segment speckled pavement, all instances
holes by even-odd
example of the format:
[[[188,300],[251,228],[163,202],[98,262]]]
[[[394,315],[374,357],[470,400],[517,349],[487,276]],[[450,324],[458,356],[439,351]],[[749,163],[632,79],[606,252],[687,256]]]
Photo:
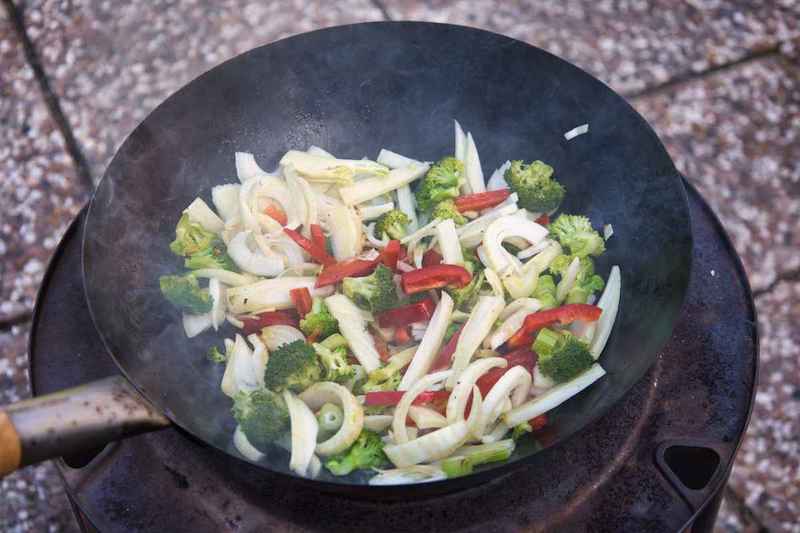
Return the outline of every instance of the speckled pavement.
[[[727,488],[717,531],[800,531],[800,452],[796,438],[800,431],[800,332],[800,252],[800,142],[800,2],[796,0],[750,1],[739,0],[548,2],[485,0],[373,0],[257,2],[222,0],[124,2],[119,0],[2,0],[6,9],[14,5],[31,45],[28,56],[5,8],[0,11],[0,405],[28,393],[25,350],[28,322],[35,292],[48,259],[63,230],[88,196],[88,181],[98,180],[117,145],[159,102],[198,74],[241,52],[288,35],[330,25],[385,18],[427,20],[465,24],[504,33],[540,46],[585,68],[627,96],[658,132],[677,164],[718,213],[742,257],[755,292],[762,338],[762,375],[752,421]],[[0,485],[0,531],[76,531],[56,470],[47,464],[6,478]],[[41,64],[41,77],[31,68]]]

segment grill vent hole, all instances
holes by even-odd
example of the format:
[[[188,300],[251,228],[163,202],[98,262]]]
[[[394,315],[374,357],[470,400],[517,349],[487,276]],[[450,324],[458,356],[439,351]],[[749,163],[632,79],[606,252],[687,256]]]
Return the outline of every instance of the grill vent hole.
[[[714,476],[720,463],[720,458],[716,451],[710,448],[695,446],[674,445],[665,448],[663,457],[666,464],[678,479],[688,488],[694,490],[700,490],[705,488]]]

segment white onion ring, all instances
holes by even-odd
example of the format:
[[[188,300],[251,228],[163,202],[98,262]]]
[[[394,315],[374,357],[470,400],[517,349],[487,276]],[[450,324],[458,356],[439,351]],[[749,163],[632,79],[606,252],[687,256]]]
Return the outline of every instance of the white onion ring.
[[[362,407],[350,391],[341,385],[330,382],[318,382],[307,389],[298,397],[309,407],[314,410],[318,409],[326,403],[336,403],[343,409],[343,423],[339,430],[327,440],[317,444],[316,453],[323,456],[329,456],[344,451],[352,445],[361,433],[364,423],[364,412]]]
[[[468,365],[461,374],[448,399],[446,410],[447,419],[450,424],[464,419],[464,414],[468,399],[473,389],[473,386],[480,377],[490,370],[497,367],[503,368],[507,366],[508,361],[501,357],[490,357],[476,360]]]
[[[291,428],[291,444],[290,469],[302,477],[306,477],[313,457],[318,431],[318,423],[313,413],[305,403],[297,399],[289,390],[283,392],[283,397],[289,412]]]
[[[411,405],[415,398],[430,387],[447,379],[451,374],[452,370],[444,370],[423,376],[402,396],[395,409],[392,427],[396,444],[403,444],[409,442],[409,438],[406,429],[406,419]]]

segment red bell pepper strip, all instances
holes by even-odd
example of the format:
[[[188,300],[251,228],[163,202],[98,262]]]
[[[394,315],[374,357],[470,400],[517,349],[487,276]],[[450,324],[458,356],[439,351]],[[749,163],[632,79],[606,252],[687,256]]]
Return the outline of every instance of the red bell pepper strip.
[[[276,221],[282,226],[286,225],[288,220],[286,213],[279,203],[269,198],[266,205],[263,210],[264,214],[265,214]]]
[[[435,304],[431,298],[427,298],[422,301],[387,310],[380,313],[376,317],[379,326],[383,328],[392,327],[403,327],[416,322],[422,322],[429,321],[435,309]]]
[[[345,261],[327,266],[325,266],[317,278],[315,285],[317,288],[337,283],[346,277],[361,277],[366,276],[372,273],[377,265],[375,261],[356,259],[350,259]]]
[[[245,335],[260,332],[262,328],[275,325],[286,325],[295,327],[299,327],[299,321],[296,312],[287,310],[277,311],[266,312],[259,314],[254,317],[239,317],[244,324],[243,328]]]
[[[402,273],[402,283],[403,289],[406,294],[412,294],[432,289],[450,286],[461,288],[468,285],[472,277],[470,273],[464,268],[457,265],[441,264],[426,267],[408,272]]]
[[[549,215],[545,213],[538,217],[535,221],[536,223],[544,226],[549,225],[550,220],[549,219]]]
[[[309,228],[312,242],[319,248],[327,251],[326,240],[322,229],[319,224],[311,224]]]
[[[499,189],[501,190],[490,191],[479,193],[470,194],[458,197],[454,201],[456,207],[460,212],[473,211],[479,211],[496,206],[501,203],[509,197],[512,192],[508,189]]]
[[[423,267],[438,265],[442,263],[443,259],[442,255],[434,249],[432,248],[423,253],[422,262]]]
[[[364,399],[364,406],[394,406],[398,404],[406,391],[376,391],[374,392],[367,392]],[[417,396],[412,403],[412,405],[422,405],[435,402],[446,401],[449,396],[450,391],[424,391]]]
[[[397,264],[399,260],[401,249],[400,240],[390,240],[386,247],[381,251],[378,260],[393,271],[397,269]]]
[[[487,372],[477,380],[476,384],[479,388],[483,397],[487,395],[491,389],[504,374],[510,369],[515,366],[522,366],[532,374],[536,361],[536,354],[528,348],[523,348],[503,356],[508,362],[507,366],[502,368],[493,368]]]
[[[371,334],[376,351],[379,353],[380,359],[383,363],[387,362],[391,356],[388,347],[388,345],[379,334],[372,333]]]
[[[436,359],[432,365],[431,372],[449,367],[451,362],[451,359],[456,349],[457,345],[463,326],[462,326],[441,349]]]
[[[290,289],[290,297],[298,313],[301,318],[305,317],[311,310],[312,306],[312,299],[310,291],[307,287],[301,287],[301,288]]]
[[[535,417],[528,421],[532,429],[532,431],[536,431],[541,429],[547,424],[548,420],[546,414],[543,414]]]
[[[409,343],[411,340],[411,336],[408,327],[399,327],[395,329],[393,340],[396,345],[403,345]]]
[[[324,265],[331,265],[335,262],[334,258],[330,256],[324,246],[320,247],[311,240],[305,237],[296,231],[288,228],[284,228],[284,232],[296,243],[304,250],[317,262]]]
[[[601,308],[594,305],[584,304],[569,304],[556,308],[537,312],[527,315],[522,326],[506,343],[506,348],[515,349],[531,345],[538,330],[547,327],[556,323],[567,324],[577,321],[585,321],[590,322],[598,320],[602,312]]]

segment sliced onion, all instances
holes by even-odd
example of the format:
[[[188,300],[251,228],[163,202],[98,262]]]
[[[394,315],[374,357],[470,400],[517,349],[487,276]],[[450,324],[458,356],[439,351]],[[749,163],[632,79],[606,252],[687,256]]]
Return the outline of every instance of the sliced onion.
[[[326,403],[338,404],[343,409],[343,423],[339,430],[328,439],[316,445],[316,453],[323,456],[329,456],[344,451],[352,445],[361,433],[364,423],[364,414],[363,409],[357,400],[349,390],[343,386],[332,382],[319,382],[306,389],[299,397],[311,410],[317,410]]]
[[[235,152],[235,164],[237,176],[242,183],[244,183],[252,178],[267,174],[257,163],[253,154],[245,152]]]
[[[481,439],[483,430],[481,426],[481,413],[483,402],[483,398],[479,388],[477,385],[473,385],[472,390],[472,401],[470,414],[466,420],[470,434],[476,439]]]
[[[253,350],[251,350],[242,336],[237,334],[231,356],[234,360],[234,378],[237,392],[242,391],[248,392],[256,389],[260,387],[260,381],[263,382],[263,378],[259,379],[256,361],[253,357]]]
[[[221,232],[224,228],[224,221],[213,211],[209,207],[201,198],[196,198],[184,211],[189,217],[190,221],[200,224],[205,230],[215,233]]]
[[[487,190],[492,191],[496,190],[500,190],[509,188],[504,176],[506,171],[510,168],[511,162],[507,161],[494,171],[487,183]]]
[[[557,385],[543,394],[514,408],[503,416],[503,420],[510,428],[547,412],[574,396],[605,375],[605,371],[599,364],[595,363],[586,371],[570,381]]]
[[[215,278],[226,285],[239,286],[251,284],[259,280],[258,278],[252,275],[245,273],[238,273],[222,269],[199,269],[192,271],[192,274],[201,278]]]
[[[481,412],[479,426],[481,435],[486,427],[494,423],[503,412],[505,403],[510,397],[512,406],[519,405],[527,398],[531,388],[532,380],[531,374],[522,366],[514,366],[504,373],[486,396]]]
[[[604,225],[603,230],[604,240],[608,241],[610,238],[614,233],[613,227],[611,224],[608,224]]]
[[[552,388],[555,386],[555,382],[549,377],[544,375],[541,371],[540,367],[536,365],[533,371],[533,386],[538,393],[543,392]]]
[[[184,313],[182,317],[182,322],[185,334],[186,334],[187,338],[192,338],[212,327],[212,322],[213,324],[211,313],[197,314],[190,314]]]
[[[243,329],[244,327],[244,323],[234,315],[229,313],[227,314],[226,315],[226,321],[234,327],[238,328],[239,329]]]
[[[263,280],[247,285],[227,288],[227,300],[228,310],[233,314],[256,313],[271,309],[285,309],[294,307],[290,295],[290,289],[308,288],[313,296],[327,296],[333,292],[333,286],[315,288],[316,277],[285,277]]]
[[[599,358],[607,342],[615,322],[618,310],[621,292],[621,275],[619,267],[615,265],[612,268],[604,291],[597,305],[602,309],[602,313],[597,322],[597,328],[590,346],[590,352],[595,359]]]
[[[466,157],[466,153],[467,137],[464,131],[458,121],[454,119],[455,146],[454,151],[455,158],[465,165]],[[471,191],[470,185],[468,180],[464,180],[464,184],[460,187],[463,194],[469,194]]]
[[[415,398],[421,393],[429,389],[436,384],[440,383],[451,375],[451,371],[445,370],[426,375],[420,379],[403,395],[395,408],[392,429],[396,443],[401,444],[408,442],[409,438],[406,428],[406,419],[410,408]]]
[[[377,486],[396,485],[423,483],[443,480],[447,478],[444,472],[439,467],[428,465],[417,465],[409,467],[401,468],[380,471],[380,473],[369,480],[369,484]]]
[[[335,159],[335,156],[329,152],[317,146],[313,145],[308,148],[307,153],[314,155],[331,159]]]
[[[500,357],[492,357],[477,360],[469,364],[461,374],[458,379],[449,397],[446,409],[447,421],[453,423],[464,419],[466,406],[474,385],[480,377],[493,368],[505,368],[509,362],[504,358]]]
[[[407,442],[398,444],[391,444],[384,447],[384,451],[393,464],[399,467],[405,467],[421,463],[430,462],[445,458],[464,443],[469,433],[466,421],[461,421],[434,431],[423,436]]]
[[[283,167],[283,171],[286,182],[287,188],[291,196],[295,201],[292,202],[293,211],[297,218],[292,222],[295,224],[290,226],[287,218],[287,227],[294,229],[302,224],[305,228],[309,228],[308,215],[308,207],[302,187],[299,182],[300,176],[296,173],[292,167]]]
[[[454,304],[452,299],[446,292],[442,292],[440,300],[433,314],[419,346],[398,387],[399,390],[406,390],[428,373],[441,347],[450,319]]]
[[[266,455],[260,451],[254,446],[249,441],[241,428],[238,424],[233,435],[233,442],[234,446],[240,454],[250,461],[255,462],[260,461],[266,457]]]
[[[226,223],[240,218],[240,212],[239,197],[241,185],[237,184],[224,184],[212,188],[212,201],[218,213]]]
[[[426,407],[413,405],[409,408],[408,415],[414,422],[417,428],[421,430],[440,428],[446,426],[448,423],[446,418],[438,412],[432,409]]]
[[[552,241],[546,239],[536,244],[526,248],[517,253],[517,258],[521,259],[526,259],[534,256],[540,253],[550,245]]]
[[[502,283],[499,277],[495,271],[490,268],[485,268],[484,272],[486,280],[489,284],[492,289],[493,295],[498,298],[504,299],[504,291]]]
[[[460,377],[461,373],[466,369],[473,355],[490,331],[505,304],[504,299],[494,296],[480,296],[469,318],[462,329],[453,355],[452,374],[447,383],[448,388],[452,388]]]
[[[379,176],[367,178],[351,185],[344,186],[339,188],[339,194],[343,201],[348,205],[356,205],[391,192],[412,182],[424,176],[430,167],[428,164],[413,164],[401,168],[393,169],[385,176]]]
[[[359,206],[357,210],[363,221],[364,220],[374,220],[378,218],[382,215],[394,209],[394,203],[392,202],[375,205],[365,205]]]
[[[211,313],[212,325],[215,331],[218,330],[219,326],[225,321],[226,311],[226,290],[218,278],[210,278],[208,287],[212,302],[212,308]]]
[[[442,257],[442,262],[446,264],[463,265],[464,261],[463,255],[456,229],[455,222],[451,219],[446,219],[436,226],[437,236]]]
[[[511,215],[498,218],[489,224],[483,237],[482,243],[489,261],[487,265],[495,270],[498,274],[503,275],[512,267],[514,256],[502,247],[503,242],[511,237],[520,237],[532,245],[536,244],[547,237],[548,229],[523,217]]]
[[[404,185],[396,190],[398,209],[408,216],[409,220],[409,231],[416,231],[419,225],[419,223],[416,212],[416,204],[414,196],[409,185]]]
[[[305,337],[301,331],[294,327],[286,325],[274,325],[265,327],[261,331],[261,337],[269,351],[273,351],[277,349],[281,346],[299,340],[305,341]]]
[[[379,153],[378,157],[375,161],[390,168],[399,168],[413,164],[422,164],[422,162],[399,154],[385,148],[382,148]]]
[[[372,223],[367,226],[363,226],[364,233],[366,237],[368,242],[372,245],[378,248],[385,248],[389,242],[389,238],[382,239],[378,239],[374,234],[375,227],[375,223]]]
[[[247,337],[247,339],[253,347],[251,358],[253,367],[259,387],[264,387],[265,385],[264,377],[269,355],[265,344],[257,334],[252,334]]]
[[[586,133],[589,131],[589,127],[588,123],[578,126],[564,133],[564,138],[568,141],[578,136]]]
[[[527,300],[532,300],[535,302],[518,309],[515,313],[505,319],[505,320],[492,334],[489,338],[489,345],[492,349],[496,349],[503,344],[510,338],[521,328],[524,321],[528,315],[537,311],[541,308],[541,304],[536,299],[524,299]]]
[[[464,166],[464,171],[466,179],[470,185],[471,193],[481,193],[486,191],[484,177],[478,152],[472,134],[468,132],[466,142],[466,148]]]
[[[357,306],[343,294],[336,294],[325,299],[325,303],[330,312],[338,322],[341,333],[347,340],[353,354],[368,373],[372,372],[381,366],[380,356],[375,347],[373,339],[367,331],[367,322]]]
[[[407,263],[402,261],[398,261],[397,268],[400,272],[408,272],[412,271],[416,269],[417,268]]]
[[[291,446],[290,469],[300,476],[306,477],[315,450],[318,431],[318,423],[313,413],[305,403],[297,399],[289,390],[283,391],[283,397],[289,412],[291,428]]]
[[[363,239],[362,224],[360,218],[353,209],[346,206],[338,202],[330,209],[329,214],[328,227],[330,232],[333,254],[337,261],[342,261],[352,257],[360,253],[363,246]]]
[[[261,202],[276,201],[287,215],[287,227],[297,227],[300,223],[289,188],[282,180],[273,176],[263,175],[248,180],[240,189],[240,206],[242,222],[246,228],[259,233],[263,231],[273,233],[282,231],[282,225],[273,218],[262,212]]]
[[[237,234],[230,242],[228,246],[228,253],[238,267],[247,272],[258,275],[272,277],[277,276],[285,267],[284,258],[277,254],[265,255],[262,253],[257,253],[252,250],[248,242],[252,237],[252,231],[244,231]]]
[[[575,257],[569,265],[562,279],[558,284],[556,293],[556,297],[559,302],[564,300],[569,292],[574,287],[580,268],[580,261],[578,257]]]
[[[503,439],[510,429],[505,423],[501,421],[496,424],[489,432],[483,435],[480,439],[483,444],[489,444],[497,442]]]
[[[366,429],[377,433],[381,433],[390,427],[392,423],[393,417],[392,415],[366,415],[364,418],[364,429]]]
[[[487,211],[481,216],[458,228],[459,237],[462,245],[467,248],[473,248],[480,244],[486,229],[492,222],[503,216],[508,216],[516,214],[519,210],[516,204],[518,197],[516,193],[514,193],[501,204]],[[508,201],[513,199],[513,203]]]

